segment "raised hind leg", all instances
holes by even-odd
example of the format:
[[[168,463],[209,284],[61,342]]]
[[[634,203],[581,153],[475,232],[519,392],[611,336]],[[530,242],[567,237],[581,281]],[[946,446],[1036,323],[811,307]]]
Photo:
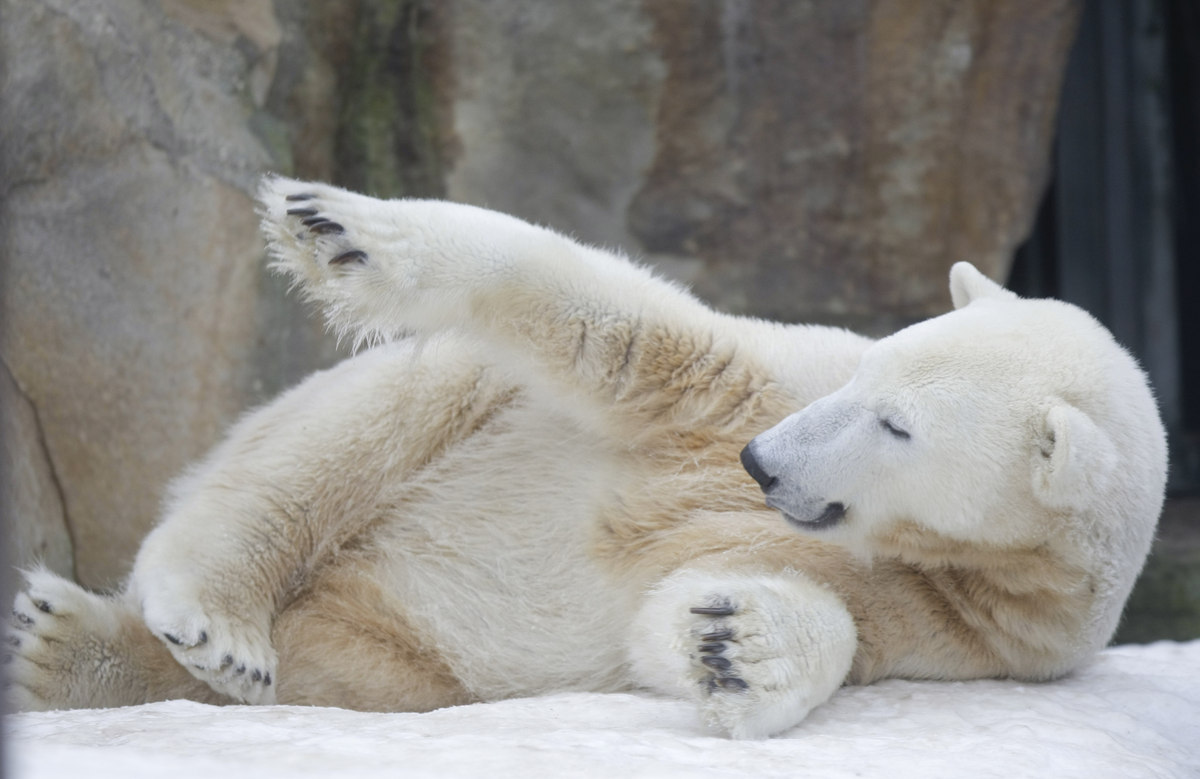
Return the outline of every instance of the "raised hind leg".
[[[336,329],[366,339],[401,332],[430,333],[453,327],[488,344],[505,357],[603,412],[609,428],[622,428],[617,434],[643,432],[648,422],[688,430],[703,422],[735,429],[772,402],[781,404],[772,418],[795,403],[795,398],[780,398],[774,349],[764,355],[757,347],[778,337],[776,325],[719,315],[680,289],[617,254],[588,247],[553,232],[496,212],[454,203],[425,200],[380,200],[327,185],[268,177],[259,189],[264,229],[275,268],[289,274],[307,297],[321,304]]]
[[[275,703],[278,656],[271,634],[273,622],[299,592],[309,587],[308,575],[379,516],[379,494],[386,486],[400,484],[511,401],[513,389],[460,342],[446,337],[420,353],[409,343],[375,349],[313,376],[272,403],[243,418],[213,452],[174,485],[163,520],[142,543],[127,588],[146,625],[184,669],[222,693],[246,703]]]

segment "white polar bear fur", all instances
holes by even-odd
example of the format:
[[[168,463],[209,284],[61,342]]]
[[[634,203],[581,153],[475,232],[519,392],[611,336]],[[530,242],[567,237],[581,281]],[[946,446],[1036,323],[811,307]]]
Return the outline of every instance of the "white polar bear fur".
[[[24,708],[121,705],[172,696],[411,710],[558,690],[617,690],[640,686],[695,699],[706,721],[738,738],[771,735],[795,724],[842,685],[895,676],[953,679],[999,676],[1047,680],[1075,668],[1109,640],[1150,545],[1165,482],[1165,435],[1144,376],[1130,357],[1085,313],[1060,301],[1020,300],[963,263],[951,269],[954,311],[875,343],[838,329],[778,324],[721,315],[625,259],[491,211],[433,201],[382,201],[322,185],[270,177],[262,186],[263,224],[275,261],[345,334],[369,341],[416,335],[372,349],[312,378],[239,422],[220,446],[172,487],[161,524],[146,538],[124,592],[105,599],[39,570],[18,597],[11,632],[14,701]],[[740,449],[774,507],[737,463]]]

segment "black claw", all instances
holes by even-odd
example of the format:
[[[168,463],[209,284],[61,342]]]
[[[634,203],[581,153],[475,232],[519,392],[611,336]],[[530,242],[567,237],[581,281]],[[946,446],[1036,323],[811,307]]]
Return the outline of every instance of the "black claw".
[[[257,682],[261,681],[263,677],[262,670],[256,669],[251,673],[250,677],[252,681]]]
[[[748,689],[748,684],[743,680],[737,677],[730,676],[717,679],[716,682],[723,690],[734,692],[741,692]]]
[[[224,669],[232,665],[234,661],[234,657],[230,654],[226,654],[222,659],[220,668]]]
[[[301,221],[302,225],[310,227],[319,223],[331,221],[325,217],[319,216],[312,216]]]
[[[200,646],[205,645],[208,641],[208,636],[206,631],[201,631],[197,643],[193,646]]]
[[[265,673],[263,678],[263,682],[264,686],[271,686],[272,682],[271,674]]]
[[[729,616],[734,614],[735,610],[730,603],[725,603],[720,605],[708,607],[692,607],[690,610],[691,613],[699,615],[722,616]]]
[[[36,607],[41,611],[48,614],[52,614],[52,607],[47,601],[43,600],[36,600],[35,603]]]
[[[731,661],[723,657],[715,656],[707,656],[701,658],[700,662],[706,666],[715,670],[721,671],[725,671],[732,667]]]
[[[298,194],[287,195],[285,199],[292,202],[309,200],[313,199],[317,196],[312,193],[296,193]]]
[[[177,645],[182,645],[182,641],[178,638],[172,634],[168,633],[162,633],[163,637],[172,644]]]
[[[731,640],[734,636],[733,630],[727,628],[717,628],[700,635],[701,641],[713,641],[718,642]]]
[[[709,643],[707,644],[702,644],[698,649],[699,652],[704,653],[719,653],[725,651],[725,645],[722,643]]]
[[[343,253],[336,256],[329,261],[329,265],[342,265],[356,262],[360,264],[365,264],[367,260],[368,256],[365,252],[355,249]]]
[[[340,234],[345,232],[345,228],[341,225],[335,222],[329,221],[325,221],[309,227],[311,231],[318,234]]]
[[[238,666],[235,670],[235,675],[240,675],[245,674],[246,670],[246,666],[244,664]]]
[[[14,618],[23,626],[30,626],[34,624],[34,620],[29,616],[23,613],[14,610],[13,613]]]
[[[309,217],[315,216],[318,212],[316,208],[312,207],[300,207],[296,208],[287,209],[286,214],[290,216]]]

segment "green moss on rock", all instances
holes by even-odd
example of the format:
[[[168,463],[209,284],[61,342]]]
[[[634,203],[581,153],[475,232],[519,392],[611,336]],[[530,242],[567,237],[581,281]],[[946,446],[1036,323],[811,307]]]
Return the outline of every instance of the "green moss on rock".
[[[444,194],[441,157],[439,150],[439,119],[435,85],[440,57],[437,17],[432,4],[421,0],[364,0],[359,5],[354,48],[349,52],[339,74],[342,97],[339,113],[335,155],[340,184],[381,197],[410,196],[438,196]]]

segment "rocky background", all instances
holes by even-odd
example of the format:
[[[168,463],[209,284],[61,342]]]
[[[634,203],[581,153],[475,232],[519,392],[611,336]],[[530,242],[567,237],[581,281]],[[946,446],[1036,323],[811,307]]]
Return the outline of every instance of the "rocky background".
[[[1003,279],[1015,248],[1027,234],[1044,185],[1060,80],[1081,3],[1076,0],[530,0],[0,0],[0,258],[3,275],[0,398],[5,503],[17,562],[38,559],[94,588],[117,584],[155,516],[166,481],[209,448],[236,415],[341,355],[316,320],[265,271],[251,194],[264,170],[323,179],[382,196],[439,196],[500,209],[645,258],[724,309],[790,320],[823,321],[880,333],[949,308],[945,277],[951,262],[968,258]]]

